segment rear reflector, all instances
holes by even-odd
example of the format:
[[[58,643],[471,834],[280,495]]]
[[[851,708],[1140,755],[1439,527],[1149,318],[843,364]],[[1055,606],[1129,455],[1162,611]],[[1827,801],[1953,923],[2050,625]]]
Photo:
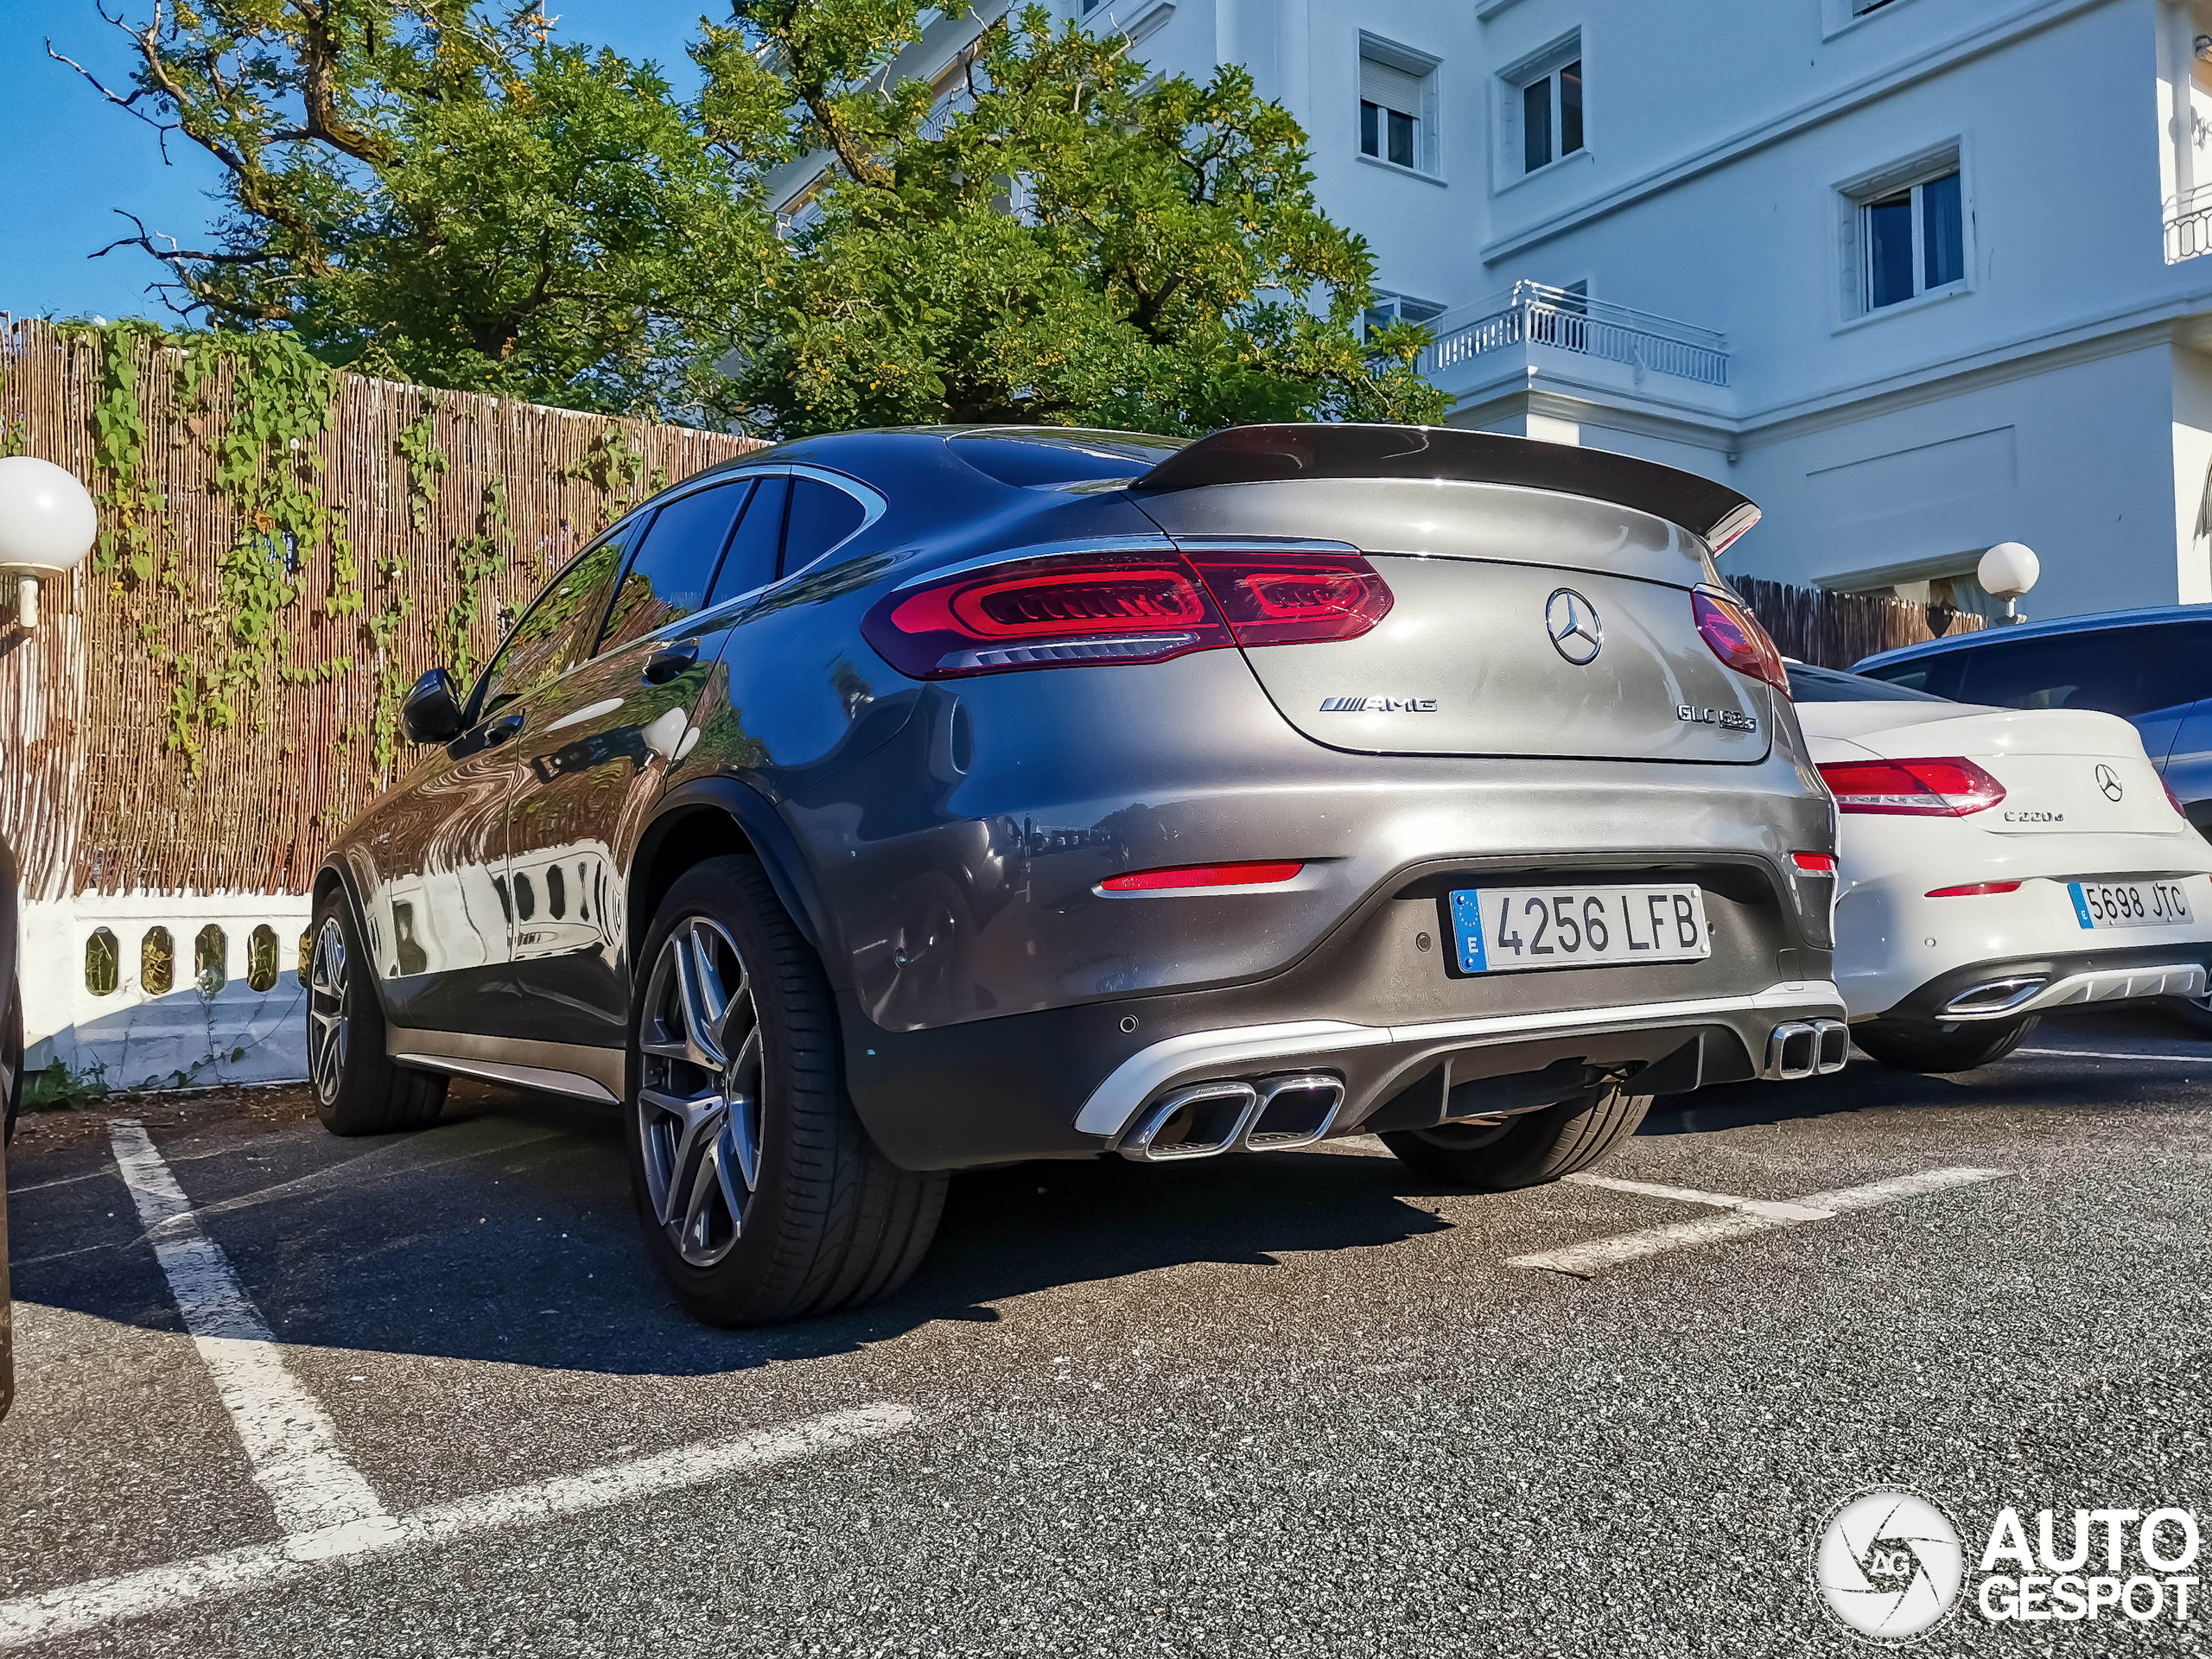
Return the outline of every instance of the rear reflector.
[[[1693,594],[1694,615],[1699,632],[1717,658],[1731,668],[1766,683],[1788,696],[1789,690],[1786,670],[1777,648],[1757,620],[1745,607],[1721,595],[1700,591]]]
[[[1967,884],[1931,890],[1925,896],[1929,898],[1962,896],[1978,896],[2012,893],[2020,889],[2021,882],[2015,880]]]
[[[1379,574],[1357,553],[1239,551],[1211,551],[1194,563],[1174,553],[1047,556],[964,573],[895,592],[873,607],[862,622],[863,637],[895,668],[914,678],[943,678],[1014,670],[1159,662],[1189,652],[1224,647],[1349,639],[1367,632],[1389,610],[1393,598]]]
[[[1818,767],[1843,813],[1961,817],[1991,807],[2004,799],[2006,792],[1998,779],[1970,760],[1961,758],[1831,763]]]
[[[1808,873],[1834,874],[1838,866],[1834,855],[1823,853],[1799,851],[1792,854],[1793,860],[1799,869]]]
[[[1178,889],[1281,884],[1292,880],[1303,869],[1302,861],[1249,861],[1232,863],[1173,868],[1128,874],[1107,879],[1098,885],[1105,892],[1144,892]]]

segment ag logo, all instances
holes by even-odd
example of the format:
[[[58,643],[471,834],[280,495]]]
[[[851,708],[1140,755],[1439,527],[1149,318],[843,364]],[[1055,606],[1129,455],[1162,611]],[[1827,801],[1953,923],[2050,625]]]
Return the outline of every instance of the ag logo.
[[[2094,777],[2099,788],[2108,800],[2116,803],[2123,798],[2124,789],[2114,770],[2107,765],[2101,763],[2095,768]]]
[[[1549,639],[1563,658],[1574,665],[1587,665],[1602,649],[1602,623],[1592,602],[1574,590],[1562,588],[1552,593],[1547,603],[1546,621]]]
[[[1859,1635],[1889,1643],[1910,1641],[1931,1629],[1952,1611],[1958,1599],[1966,1567],[1957,1528],[1942,1509],[1920,1495],[1898,1489],[1872,1489],[1845,1500],[1829,1514],[1815,1546],[1813,1580],[1827,1607],[1843,1625]]]

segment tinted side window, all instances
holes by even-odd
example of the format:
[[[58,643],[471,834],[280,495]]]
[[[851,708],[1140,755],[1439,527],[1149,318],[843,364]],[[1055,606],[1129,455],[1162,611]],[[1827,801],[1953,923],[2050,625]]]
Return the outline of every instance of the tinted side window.
[[[1893,680],[1886,681],[1800,663],[1789,663],[1786,668],[1792,701],[1800,704],[1844,702],[1891,701],[1942,701],[1924,692]]]
[[[1967,662],[1959,696],[1963,701],[2024,709],[2085,709],[2127,716],[2182,700],[2163,671],[2159,657],[2137,632],[2108,630],[1997,644],[1962,652]]]
[[[1945,653],[1897,664],[1873,667],[1863,671],[1863,677],[1878,680],[1908,691],[1923,692],[1938,698],[1959,699],[1959,687],[1968,652]]]
[[[511,702],[549,683],[585,659],[633,527],[629,527],[587,550],[535,601],[500,647],[480,682],[474,699],[473,719],[480,721]]]
[[[763,586],[775,580],[777,554],[790,480],[781,474],[761,480],[737,527],[715,580],[709,603],[718,603]]]
[[[654,517],[618,588],[598,650],[605,653],[702,608],[729,530],[747,493],[743,483],[708,487],[670,502]]]
[[[785,531],[781,570],[785,575],[804,569],[859,528],[867,515],[861,503],[844,491],[807,477],[794,477]]]

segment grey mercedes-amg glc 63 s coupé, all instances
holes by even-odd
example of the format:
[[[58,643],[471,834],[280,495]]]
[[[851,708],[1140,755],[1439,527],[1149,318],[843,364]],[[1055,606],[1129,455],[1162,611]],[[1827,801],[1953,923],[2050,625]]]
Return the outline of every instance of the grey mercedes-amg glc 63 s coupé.
[[[1847,1046],[1831,967],[1832,808],[1800,740],[1780,660],[1713,562],[1757,510],[1712,481],[1617,454],[1452,429],[1300,425],[1230,429],[1192,443],[1121,433],[1033,429],[920,429],[823,436],[756,452],[662,492],[590,544],[529,607],[472,689],[429,673],[404,709],[424,763],[340,835],[315,887],[308,1036],[324,1122],[340,1134],[427,1124],[451,1074],[501,1079],[619,1109],[645,1234],[677,1293],[702,1318],[739,1325],[857,1306],[903,1283],[929,1244],[950,1170],[1046,1157],[1183,1160],[1372,1132],[1427,1176],[1502,1190],[1585,1167],[1634,1130],[1654,1094],[1839,1067]]]

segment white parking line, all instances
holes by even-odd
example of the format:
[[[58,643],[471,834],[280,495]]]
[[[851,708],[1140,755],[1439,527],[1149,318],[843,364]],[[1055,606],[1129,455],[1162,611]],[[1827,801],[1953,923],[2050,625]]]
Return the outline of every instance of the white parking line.
[[[285,1365],[275,1338],[138,1121],[119,1119],[111,1127],[112,1151],[186,1323],[244,1444],[254,1478],[270,1496],[283,1539],[0,1602],[0,1649],[267,1587],[327,1565],[597,1510],[890,1434],[916,1421],[911,1408],[881,1402],[720,1442],[695,1446],[391,1516],[340,1452],[334,1422]]]
[[[1993,1179],[2005,1172],[1993,1169],[1959,1166],[1919,1172],[1859,1186],[1817,1193],[1777,1204],[1706,1192],[1583,1176],[1566,1178],[1584,1184],[1724,1207],[1736,1213],[1666,1225],[1592,1240],[1561,1249],[1510,1258],[1505,1265],[1552,1270],[1586,1279],[1622,1263],[1677,1249],[1779,1230],[1918,1195]]]
[[[699,1484],[887,1435],[912,1424],[915,1414],[902,1405],[879,1403],[810,1419],[782,1428],[672,1452],[429,1507],[399,1517],[373,1535],[355,1526],[293,1535],[281,1543],[236,1549],[0,1603],[0,1649],[23,1647],[108,1624],[158,1614],[202,1600],[231,1597],[295,1579],[329,1565],[601,1509],[678,1488]]]
[[[241,1438],[253,1476],[273,1502],[278,1526],[289,1535],[353,1526],[371,1533],[387,1529],[393,1524],[362,1476],[341,1457],[334,1422],[284,1365],[272,1333],[245,1293],[223,1250],[203,1232],[188,1201],[138,1121],[124,1119],[111,1126],[113,1153],[188,1330]]]

